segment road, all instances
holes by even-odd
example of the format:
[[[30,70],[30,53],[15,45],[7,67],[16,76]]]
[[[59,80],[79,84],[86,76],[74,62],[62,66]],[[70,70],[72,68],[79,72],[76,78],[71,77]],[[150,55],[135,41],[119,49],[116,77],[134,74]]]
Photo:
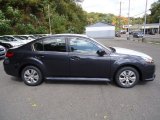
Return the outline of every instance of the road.
[[[101,82],[53,82],[49,81],[45,82],[40,86],[32,87],[27,86],[19,79],[6,75],[3,69],[2,61],[0,61],[0,120],[159,120],[160,118],[160,55],[160,46],[151,44],[138,42],[134,41],[116,40],[101,40],[99,41],[108,46],[124,47],[136,50],[147,53],[154,58],[157,69],[156,72],[156,77],[155,81],[150,82],[146,83],[141,82],[133,88],[127,89],[120,88],[115,85],[111,83]]]

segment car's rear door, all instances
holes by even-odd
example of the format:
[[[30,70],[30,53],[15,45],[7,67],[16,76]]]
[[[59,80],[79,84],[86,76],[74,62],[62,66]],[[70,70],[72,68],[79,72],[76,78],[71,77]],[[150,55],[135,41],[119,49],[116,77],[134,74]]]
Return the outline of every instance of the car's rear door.
[[[43,49],[43,51],[38,52],[37,55],[38,59],[40,59],[43,63],[47,71],[45,71],[49,77],[65,77],[69,75],[69,58],[66,45],[66,41],[65,37],[48,37],[50,38],[46,38],[39,42],[42,42],[42,44],[37,42],[37,43],[34,44],[35,48]],[[44,48],[41,48],[42,47]]]

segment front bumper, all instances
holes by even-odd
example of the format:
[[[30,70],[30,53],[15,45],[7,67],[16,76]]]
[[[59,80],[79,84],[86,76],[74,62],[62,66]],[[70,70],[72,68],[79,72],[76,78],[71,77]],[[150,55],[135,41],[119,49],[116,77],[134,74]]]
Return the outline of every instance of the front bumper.
[[[155,72],[156,68],[154,64],[149,64],[151,63],[147,64],[143,67],[145,68],[141,68],[143,69],[142,72],[142,79],[145,81],[153,81],[155,78],[156,77]]]
[[[146,81],[153,81],[155,79],[156,75],[154,74],[152,78],[148,78],[144,80]]]

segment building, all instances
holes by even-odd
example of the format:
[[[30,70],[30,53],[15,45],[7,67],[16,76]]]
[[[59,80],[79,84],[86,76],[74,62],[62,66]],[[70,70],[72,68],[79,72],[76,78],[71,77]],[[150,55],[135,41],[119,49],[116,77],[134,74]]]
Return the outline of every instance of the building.
[[[97,22],[99,23],[96,23],[92,25],[86,27],[86,35],[93,38],[114,38],[115,36],[115,26],[102,22]]]
[[[159,27],[159,23],[153,23],[151,24],[146,24],[145,29],[146,29],[145,32],[147,34],[154,34],[158,33],[160,25]],[[139,24],[131,26],[130,30],[131,29],[133,31],[144,31],[144,25],[142,24]]]

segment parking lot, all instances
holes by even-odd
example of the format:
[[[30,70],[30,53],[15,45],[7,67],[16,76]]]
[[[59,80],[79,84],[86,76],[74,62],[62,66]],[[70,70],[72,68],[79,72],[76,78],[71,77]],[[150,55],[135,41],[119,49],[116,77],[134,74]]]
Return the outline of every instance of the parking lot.
[[[108,46],[124,47],[127,48],[143,52],[153,57],[156,65],[156,79],[152,82],[145,83],[141,82],[133,88],[129,89],[124,89],[118,87],[112,83],[100,82],[69,82],[45,81],[42,85],[34,87],[30,87],[25,85],[20,79],[6,75],[3,69],[3,61],[0,61],[0,120],[160,120],[160,113],[159,115],[160,108],[160,49],[160,45],[156,45],[147,43],[142,43],[137,41],[117,40],[98,40],[102,43]]]

